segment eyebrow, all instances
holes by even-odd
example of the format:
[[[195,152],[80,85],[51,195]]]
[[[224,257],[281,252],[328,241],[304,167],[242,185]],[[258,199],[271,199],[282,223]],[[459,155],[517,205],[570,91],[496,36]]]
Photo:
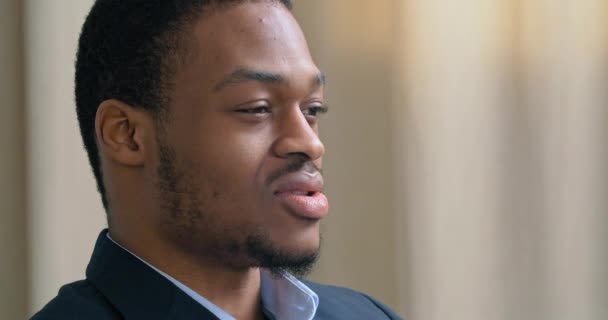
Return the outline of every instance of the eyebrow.
[[[286,78],[280,74],[264,71],[255,70],[244,68],[240,68],[235,71],[219,82],[214,87],[214,91],[218,91],[226,87],[250,81],[254,81],[271,84],[285,84],[288,82]],[[314,87],[322,87],[325,83],[325,76],[321,71],[313,76],[312,83]]]

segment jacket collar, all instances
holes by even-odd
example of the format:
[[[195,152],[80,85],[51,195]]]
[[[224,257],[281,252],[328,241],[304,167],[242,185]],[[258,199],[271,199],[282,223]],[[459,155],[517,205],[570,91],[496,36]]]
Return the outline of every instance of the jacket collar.
[[[207,319],[214,320],[218,318],[199,304],[161,275],[121,248],[107,239],[107,229],[101,232],[97,240],[94,251],[86,271],[87,278],[123,316],[126,319],[148,319],[152,320],[169,319]]]

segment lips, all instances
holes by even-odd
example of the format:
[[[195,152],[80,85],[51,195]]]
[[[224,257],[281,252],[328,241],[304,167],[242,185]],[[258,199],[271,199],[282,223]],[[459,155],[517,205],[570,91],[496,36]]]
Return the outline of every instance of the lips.
[[[323,180],[321,175],[317,173],[311,174],[304,172],[299,172],[284,176],[276,181],[276,186],[274,194],[278,201],[292,213],[300,218],[317,220],[322,218],[328,214],[328,202],[327,198],[323,193]]]

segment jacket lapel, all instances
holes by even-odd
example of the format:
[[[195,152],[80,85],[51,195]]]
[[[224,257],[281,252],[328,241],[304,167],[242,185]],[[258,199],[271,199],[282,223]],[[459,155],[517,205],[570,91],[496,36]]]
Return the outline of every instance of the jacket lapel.
[[[148,319],[152,320],[169,319],[208,319],[213,320],[218,319],[212,313],[175,286],[171,282],[129,253],[110,241],[107,237],[107,230],[103,230],[99,236],[91,259],[86,272],[87,278],[123,316],[126,319]]]

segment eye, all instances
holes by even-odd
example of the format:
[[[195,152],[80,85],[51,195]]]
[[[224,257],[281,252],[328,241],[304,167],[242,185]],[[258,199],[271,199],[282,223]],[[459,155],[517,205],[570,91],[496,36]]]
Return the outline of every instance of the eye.
[[[305,116],[310,117],[318,117],[319,115],[327,113],[329,108],[325,105],[313,105],[303,109],[302,112]]]
[[[236,112],[247,114],[264,114],[271,113],[270,107],[266,106],[258,106],[256,107],[252,107],[244,108],[236,110]]]

